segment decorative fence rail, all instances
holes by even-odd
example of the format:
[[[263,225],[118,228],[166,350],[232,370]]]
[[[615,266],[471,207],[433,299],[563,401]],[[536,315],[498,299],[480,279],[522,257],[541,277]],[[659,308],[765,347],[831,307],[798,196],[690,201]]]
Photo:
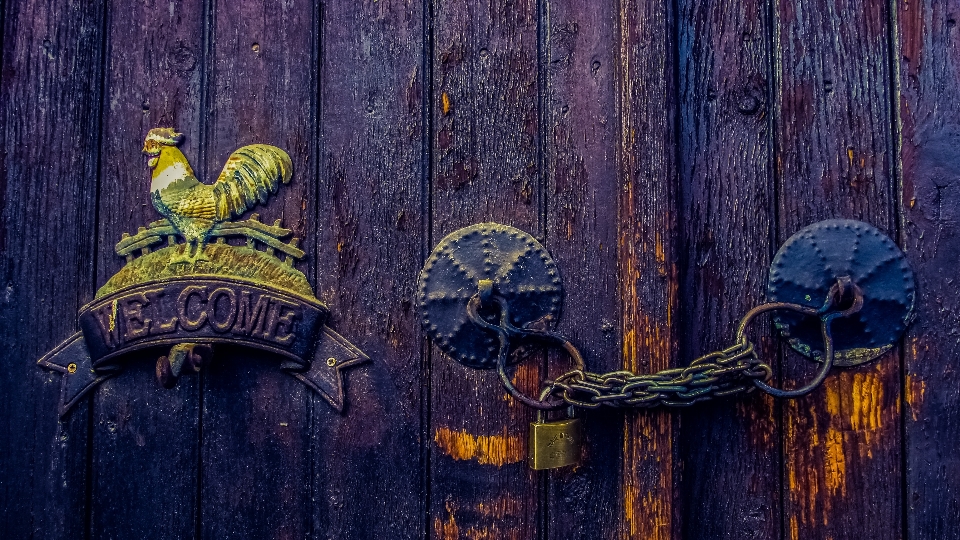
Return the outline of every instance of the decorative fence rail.
[[[281,220],[277,219],[273,225],[268,225],[259,221],[259,214],[253,213],[248,220],[237,222],[224,222],[216,224],[210,232],[210,237],[216,238],[216,243],[223,244],[229,237],[245,237],[247,248],[256,249],[257,241],[265,246],[265,253],[279,258],[275,252],[279,251],[285,255],[283,259],[284,264],[292,266],[294,262],[304,258],[305,252],[298,248],[299,238],[294,237],[287,244],[280,240],[291,235],[292,230],[280,227]],[[140,256],[150,253],[156,245],[166,240],[168,246],[178,245],[177,238],[183,238],[169,220],[163,219],[151,223],[146,227],[140,227],[135,235],[124,233],[121,240],[115,245],[115,250],[118,255],[125,257],[128,264],[134,260],[138,250]]]

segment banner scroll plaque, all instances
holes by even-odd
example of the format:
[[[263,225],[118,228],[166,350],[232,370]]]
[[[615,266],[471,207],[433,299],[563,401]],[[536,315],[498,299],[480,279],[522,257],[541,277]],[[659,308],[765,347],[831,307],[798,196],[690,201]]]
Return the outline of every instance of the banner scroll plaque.
[[[232,154],[215,184],[200,184],[184,156],[177,147],[183,136],[166,127],[150,130],[143,149],[152,170],[151,199],[163,218],[131,235],[125,235],[116,246],[117,254],[126,258],[126,265],[98,291],[94,300],[79,310],[80,331],[40,359],[39,366],[63,373],[60,407],[61,416],[102,381],[120,372],[130,352],[154,348],[163,352],[157,363],[157,378],[164,387],[173,387],[180,375],[197,371],[232,347],[254,348],[280,360],[279,366],[325,398],[336,410],[342,410],[344,397],[341,371],[370,359],[365,354],[325,325],[330,311],[316,299],[306,277],[292,265],[306,254],[297,247],[298,239],[284,240],[293,234],[277,222],[272,225],[261,223],[257,214],[244,221],[231,221],[259,202],[263,203],[291,177],[292,167],[288,154],[276,147],[255,144],[241,148]],[[244,239],[245,243],[230,243],[227,239]]]

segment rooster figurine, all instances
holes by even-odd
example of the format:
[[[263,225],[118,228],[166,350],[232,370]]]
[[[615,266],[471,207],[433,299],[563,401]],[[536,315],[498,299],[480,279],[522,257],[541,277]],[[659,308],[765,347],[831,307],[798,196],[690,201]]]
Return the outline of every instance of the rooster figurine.
[[[186,241],[182,260],[186,262],[207,259],[201,254],[216,224],[241,215],[257,203],[265,204],[270,195],[276,193],[280,182],[289,183],[292,172],[292,163],[288,154],[279,148],[269,145],[257,144],[241,147],[230,156],[216,182],[211,185],[200,183],[185,156],[177,147],[184,137],[170,128],[155,128],[148,131],[142,152],[149,157],[148,166],[152,169],[151,198],[156,210],[171,222]]]

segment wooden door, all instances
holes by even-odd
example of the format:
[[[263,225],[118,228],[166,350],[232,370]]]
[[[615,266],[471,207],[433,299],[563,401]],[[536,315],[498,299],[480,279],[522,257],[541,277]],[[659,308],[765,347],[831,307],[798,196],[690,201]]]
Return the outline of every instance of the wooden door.
[[[960,538],[960,435],[958,259],[960,252],[960,53],[957,4],[944,1],[774,0],[425,0],[328,1],[298,0],[5,0],[2,4],[0,247],[0,527],[5,538],[464,538],[759,538]],[[424,338],[414,297],[417,273],[436,241],[457,228],[486,220],[526,229],[543,241],[560,266],[567,294],[558,328],[581,348],[590,369],[647,372],[688,363],[701,353],[730,343],[736,320],[763,297],[768,265],[779,244],[806,224],[837,216],[871,222],[904,248],[918,279],[917,318],[903,342],[875,363],[835,372],[811,396],[782,403],[761,395],[682,410],[586,412],[586,450],[580,467],[539,474],[525,465],[526,431],[534,413],[508,399],[494,372],[469,370],[451,361]],[[166,391],[153,378],[154,353],[141,354],[58,422],[59,375],[38,369],[35,359],[77,330],[76,312],[123,263],[112,251],[121,235],[158,218],[148,199],[149,174],[140,150],[147,129],[170,125],[187,134],[184,150],[204,180],[211,182],[233,148],[266,142],[286,149],[294,159],[294,181],[258,212],[293,227],[309,257],[300,267],[333,314],[330,324],[373,359],[347,373],[347,406],[341,415],[262,355],[233,355]],[[799,384],[815,371],[765,330],[756,339],[784,386]],[[531,389],[546,375],[537,365],[523,364],[517,382]]]

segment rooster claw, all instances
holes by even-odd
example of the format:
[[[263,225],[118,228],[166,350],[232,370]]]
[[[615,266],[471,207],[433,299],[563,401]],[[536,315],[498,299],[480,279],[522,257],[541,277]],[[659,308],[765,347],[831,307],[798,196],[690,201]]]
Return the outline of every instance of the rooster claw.
[[[189,245],[185,244],[184,249],[171,256],[169,265],[182,264],[180,263],[195,265],[197,262],[204,261],[210,262],[210,258],[203,253],[203,248],[199,247],[194,250],[192,254],[189,254]]]
[[[173,388],[182,374],[197,373],[212,360],[213,349],[212,345],[204,344],[183,343],[174,345],[167,356],[163,356],[158,359],[156,366],[156,375],[159,383],[165,388]]]

